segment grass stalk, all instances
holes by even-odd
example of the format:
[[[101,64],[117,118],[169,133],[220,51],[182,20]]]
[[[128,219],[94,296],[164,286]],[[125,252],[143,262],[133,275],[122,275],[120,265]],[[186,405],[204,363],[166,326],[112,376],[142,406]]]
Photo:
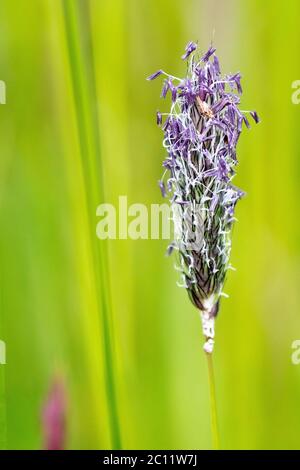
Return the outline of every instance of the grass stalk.
[[[210,403],[210,411],[211,427],[213,447],[214,450],[220,450],[220,443],[218,427],[217,412],[216,392],[215,385],[212,354],[210,353],[205,353],[207,358],[208,372],[209,385]]]

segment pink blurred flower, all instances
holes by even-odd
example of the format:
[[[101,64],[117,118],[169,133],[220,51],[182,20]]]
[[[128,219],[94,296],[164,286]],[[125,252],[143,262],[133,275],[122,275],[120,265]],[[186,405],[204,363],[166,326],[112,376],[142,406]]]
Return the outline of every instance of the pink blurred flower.
[[[63,382],[60,378],[56,378],[53,382],[49,390],[48,395],[44,404],[42,412],[42,423],[44,439],[44,444],[43,446],[45,450],[63,450],[65,445],[66,425],[66,403],[65,388]]]

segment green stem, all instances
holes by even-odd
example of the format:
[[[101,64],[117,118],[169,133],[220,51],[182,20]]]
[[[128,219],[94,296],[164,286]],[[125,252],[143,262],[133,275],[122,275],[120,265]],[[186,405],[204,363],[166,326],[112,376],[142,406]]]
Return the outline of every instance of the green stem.
[[[205,353],[207,357],[208,371],[209,380],[210,398],[210,406],[211,428],[213,445],[213,449],[217,450],[220,449],[220,444],[218,428],[217,413],[216,397],[216,393],[214,375],[212,355],[211,353]]]

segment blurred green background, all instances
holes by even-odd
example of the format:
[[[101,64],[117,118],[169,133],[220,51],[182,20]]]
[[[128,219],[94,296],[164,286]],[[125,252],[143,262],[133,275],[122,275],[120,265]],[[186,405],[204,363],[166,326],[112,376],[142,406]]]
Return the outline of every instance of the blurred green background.
[[[199,317],[183,290],[177,287],[173,259],[165,258],[166,240],[113,240],[101,243],[96,237],[96,207],[103,201],[117,204],[119,195],[128,195],[128,203],[162,203],[157,185],[164,155],[160,133],[155,124],[155,109],[167,109],[168,103],[160,103],[160,80],[150,84],[144,78],[160,67],[182,77],[186,68],[180,57],[188,40],[198,40],[203,51],[214,41],[224,73],[241,71],[243,78],[243,109],[256,109],[263,122],[242,134],[238,150],[240,163],[235,183],[248,193],[238,207],[233,239],[232,263],[238,270],[229,274],[225,289],[230,299],[223,299],[217,325],[217,338],[214,356],[221,443],[225,449],[300,448],[300,366],[291,365],[291,342],[300,338],[299,242],[300,106],[291,104],[292,82],[300,78],[299,1],[217,0],[0,0],[0,78],[7,84],[7,105],[0,105],[0,175],[1,271],[0,338],[7,343],[7,365],[0,365],[0,446],[8,449],[37,449],[42,447],[41,410],[55,376],[63,377],[68,398],[66,447],[76,449],[117,447],[120,430],[123,449],[211,448],[207,375]]]

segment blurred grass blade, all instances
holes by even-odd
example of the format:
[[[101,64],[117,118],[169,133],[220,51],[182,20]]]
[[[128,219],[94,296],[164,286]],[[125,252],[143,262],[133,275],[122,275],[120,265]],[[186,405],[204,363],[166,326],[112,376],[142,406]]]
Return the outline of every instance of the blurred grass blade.
[[[94,262],[94,273],[96,281],[99,313],[102,317],[102,324],[104,340],[104,352],[107,398],[110,420],[112,449],[121,449],[121,442],[118,418],[114,374],[114,364],[112,348],[111,320],[110,316],[111,308],[108,280],[108,260],[105,246],[97,241],[95,233],[95,211],[97,206],[104,198],[103,180],[101,164],[98,118],[96,108],[96,96],[93,75],[87,72],[94,69],[87,66],[85,53],[80,39],[79,16],[79,7],[77,2],[72,0],[64,0],[64,18],[72,81],[81,156],[89,216],[90,236],[90,241]],[[89,55],[90,60],[93,55]]]
[[[0,450],[5,450],[7,446],[6,443],[6,411],[5,392],[5,383],[4,370],[4,366],[0,364]]]
[[[7,434],[6,436],[7,431],[6,408],[6,404],[5,381],[5,364],[0,363],[0,450],[5,450],[7,447]],[[3,337],[2,334],[3,330],[2,326],[2,321],[0,321],[0,341],[3,341]],[[2,294],[1,297],[1,312],[3,312],[3,307]],[[2,271],[1,273],[0,279],[2,282]],[[1,356],[0,359],[4,359]],[[1,347],[0,352],[1,354]]]

